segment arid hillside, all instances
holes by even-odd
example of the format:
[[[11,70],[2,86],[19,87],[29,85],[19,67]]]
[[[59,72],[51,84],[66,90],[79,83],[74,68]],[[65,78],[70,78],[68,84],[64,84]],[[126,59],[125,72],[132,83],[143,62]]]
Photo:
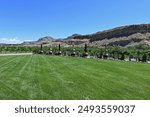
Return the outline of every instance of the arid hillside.
[[[82,46],[86,43],[88,43],[89,46],[95,46],[112,45],[117,45],[125,47],[128,46],[132,46],[141,44],[144,45],[150,45],[150,24],[143,24],[139,25],[131,25],[119,27],[108,30],[102,31],[92,34],[82,35],[78,34],[74,34],[71,36],[66,37],[68,38],[62,39],[55,39],[49,36],[44,37],[39,39],[39,40],[32,42],[25,42],[21,44],[24,45],[38,45],[43,43],[47,45],[55,45],[53,46],[60,44],[63,46],[68,47],[73,45],[76,46]]]

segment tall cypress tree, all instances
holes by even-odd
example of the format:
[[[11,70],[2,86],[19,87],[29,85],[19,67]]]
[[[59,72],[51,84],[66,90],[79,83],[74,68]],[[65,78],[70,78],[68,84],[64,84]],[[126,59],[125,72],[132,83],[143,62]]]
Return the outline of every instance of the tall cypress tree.
[[[87,57],[88,56],[88,52],[87,54],[88,51],[87,48],[87,44],[85,44],[84,50],[83,57]]]
[[[146,62],[147,60],[147,56],[145,52],[142,58],[142,62]]]
[[[121,58],[119,59],[124,60],[125,59],[125,55],[123,51],[121,54]]]
[[[42,52],[43,48],[43,44],[41,44],[41,48],[40,48]]]
[[[59,51],[61,51],[61,47],[59,43]]]
[[[137,54],[137,61],[140,61],[140,51],[138,49]]]
[[[150,51],[148,55],[148,59],[150,62]]]
[[[61,55],[62,54],[61,51],[61,47],[59,43],[59,50],[57,54],[57,55]]]
[[[87,44],[85,44],[84,52],[87,53]]]

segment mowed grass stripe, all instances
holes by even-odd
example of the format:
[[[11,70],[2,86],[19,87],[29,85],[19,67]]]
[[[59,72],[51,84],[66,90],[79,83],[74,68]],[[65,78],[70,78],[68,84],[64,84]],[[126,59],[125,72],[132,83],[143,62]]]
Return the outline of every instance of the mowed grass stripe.
[[[110,98],[111,98],[113,94],[114,96],[114,98],[121,98],[117,95],[120,94],[120,96],[126,95],[125,96],[124,98],[128,97],[128,94],[132,95],[132,92],[139,95],[144,95],[142,94],[138,94],[140,93],[138,89],[137,88],[136,92],[133,90],[131,90],[135,88],[133,84],[136,84],[136,78],[135,77],[139,75],[135,74],[134,73],[133,71],[132,74],[134,74],[133,77],[135,80],[130,82],[131,81],[123,81],[126,80],[126,77],[123,77],[124,79],[122,82],[122,76],[124,76],[126,74],[128,73],[124,72],[124,69],[123,71],[121,70],[123,69],[119,70],[119,67],[112,66],[111,65],[112,63],[108,66],[111,66],[113,73],[114,72],[111,79],[111,70],[108,69],[108,73],[110,72],[110,74],[108,74],[108,77],[110,79],[107,79],[107,74],[104,72],[100,78],[98,74],[98,73],[100,72],[96,72],[97,74],[96,76],[98,80],[99,78],[101,82],[99,83],[96,82],[92,84],[97,84],[97,87],[102,87],[101,90],[102,92],[104,89],[105,93],[101,92],[100,91],[98,95],[103,94],[101,95],[105,94],[105,97],[107,93],[106,91],[108,90],[108,96],[107,94],[108,99],[110,95]],[[100,61],[105,64],[100,67],[101,68],[102,66],[102,69],[101,69],[98,70],[107,71],[108,65],[108,63],[104,63],[107,61]],[[81,75],[82,73],[83,75],[82,70],[87,72],[88,76],[91,72],[86,70],[87,67],[83,67],[85,68],[78,68],[78,69]],[[84,82],[82,86],[86,84],[86,81],[90,83],[87,83],[87,86],[89,86],[93,83],[88,80],[88,79],[84,81],[83,79],[85,78],[89,78],[90,77],[86,77],[82,78],[82,82],[83,80]],[[74,75],[73,79],[76,79],[76,81],[78,80],[74,77],[77,76],[77,78],[80,78],[78,74],[77,73],[76,71],[74,74]],[[122,64],[126,64],[130,65],[128,64],[138,65],[138,64],[130,63],[126,63],[126,62],[124,63],[120,62],[120,66]],[[142,93],[143,93],[143,89],[139,87],[139,88],[141,92]],[[73,74],[72,70],[66,70],[63,72],[67,71],[67,73],[69,73],[68,71],[71,71]],[[71,69],[72,67],[74,72],[75,69],[70,65]],[[115,62],[111,61],[115,64],[115,63],[119,63],[115,61],[113,61]],[[59,60],[57,60],[57,63],[56,61],[55,65],[57,64]],[[91,61],[92,62],[91,64],[93,64],[93,62],[96,62],[92,60]],[[139,97],[135,95],[138,100]],[[115,73],[114,69],[115,67],[116,71]],[[122,89],[127,91],[123,91],[122,93]],[[112,93],[112,95],[111,96],[110,93],[111,91]],[[109,86],[110,84],[112,85],[111,87]],[[115,87],[118,86],[121,85],[120,87]],[[88,66],[90,62],[86,59],[89,62],[88,64]],[[85,59],[84,61],[83,63],[85,62],[86,65]],[[144,64],[140,64],[141,65],[146,65]],[[142,71],[143,72],[141,68],[141,71],[138,71],[140,72]],[[92,78],[94,75],[91,77],[91,80]],[[106,69],[103,70],[103,68],[104,68]],[[125,83],[127,83],[127,86],[126,85]],[[131,85],[128,84],[129,82]],[[89,89],[84,90],[86,91]],[[61,66],[59,65],[58,65],[59,67]],[[129,70],[133,70],[131,69],[129,69]],[[115,74],[117,74],[117,75],[113,75]],[[96,88],[94,90],[94,87],[93,86],[94,91]],[[117,84],[116,86],[114,85]],[[99,60],[98,62],[100,62]],[[109,62],[108,60],[107,62]],[[53,61],[52,63],[54,63]],[[63,63],[65,63],[64,61]],[[61,62],[60,64],[62,64]],[[127,70],[128,72],[128,68]],[[107,90],[105,90],[106,88]],[[118,94],[117,92],[118,90]],[[72,62],[72,59],[71,60]],[[68,62],[69,64],[69,61]],[[76,76],[75,74],[76,73]],[[120,74],[121,73],[123,74]]]
[[[137,76],[143,72],[142,66],[144,66],[147,64],[140,64],[139,68],[140,66],[141,68],[138,74],[134,74],[134,69],[136,69],[136,65],[139,65],[139,64],[138,64],[114,61],[99,61],[83,59],[76,60],[77,64],[74,64],[71,59],[71,62],[68,61],[68,63],[73,63],[71,66],[71,64],[69,65],[73,70],[64,70],[67,71],[69,73],[68,71],[75,75],[71,78],[76,79],[76,82],[78,81],[77,79],[79,78],[80,83],[77,83],[79,85],[82,81],[83,83],[81,89],[83,88],[84,89],[85,88],[84,92],[86,92],[87,91],[86,96],[83,97],[89,97],[87,94],[90,93],[94,94],[93,95],[92,97],[97,97],[101,95],[103,95],[109,99],[113,98],[112,97],[120,99],[120,97],[123,97],[123,94],[125,99],[133,95],[132,94],[132,93],[136,95],[134,95],[138,100],[139,96],[137,95],[143,95],[148,93],[148,92],[143,94],[143,87],[146,87],[144,81],[142,86],[140,81],[137,81],[143,79],[142,76],[138,78]],[[135,68],[129,69],[127,68],[132,64]],[[128,75],[128,71],[130,72],[131,70],[132,74],[131,76]],[[102,92],[93,92],[95,91],[96,91],[99,90]],[[145,74],[146,78],[150,76]],[[138,89],[136,91],[132,90],[136,88]],[[78,64],[79,61],[81,61],[81,64]],[[149,83],[149,78],[147,80],[148,82],[146,83]],[[137,82],[139,85],[137,88]],[[92,91],[88,91],[90,88],[91,90]],[[96,94],[98,94],[98,96],[94,95]],[[91,73],[94,73],[92,76]],[[97,64],[97,65],[94,64],[98,63]],[[114,65],[117,64],[119,65]],[[121,69],[124,68],[123,70]],[[98,70],[100,71],[95,71]],[[85,77],[84,75],[85,73]],[[123,89],[123,93],[122,91]]]
[[[24,98],[26,97],[21,94],[23,93],[18,91],[21,91],[17,89],[20,88],[16,86],[18,86],[18,78],[20,82],[21,79],[15,74],[18,73],[19,67],[22,65],[19,63],[24,63],[24,60],[25,56],[15,56],[15,60],[14,58],[13,60],[9,62],[10,63],[4,66],[6,67],[1,67],[0,71],[1,69],[0,80],[1,84],[0,86],[3,87],[3,90],[0,91],[6,90],[10,90],[8,91],[12,93],[9,93],[5,92],[1,93],[1,95],[5,95],[6,96],[5,99],[10,99],[10,97],[13,97],[13,99],[17,99]],[[7,77],[6,75],[7,73]],[[1,86],[2,85],[4,86]]]
[[[3,66],[8,66],[6,65],[16,60],[17,56],[12,56],[14,57],[7,57],[9,58],[5,57],[7,58],[1,57],[0,58],[0,68],[5,67]]]
[[[126,62],[116,61],[110,61],[89,59],[66,57],[53,56],[35,55],[29,55],[27,56],[18,56],[15,61],[12,62],[6,67],[11,66],[3,71],[0,75],[0,81],[7,85],[6,87],[2,84],[1,88],[0,99],[150,99],[150,74],[149,70],[150,66],[149,64],[137,63]],[[6,91],[10,93],[5,96]],[[1,71],[4,68],[0,68]],[[14,69],[12,66],[15,66]],[[2,60],[1,56],[0,60]],[[9,61],[9,59],[6,60]]]

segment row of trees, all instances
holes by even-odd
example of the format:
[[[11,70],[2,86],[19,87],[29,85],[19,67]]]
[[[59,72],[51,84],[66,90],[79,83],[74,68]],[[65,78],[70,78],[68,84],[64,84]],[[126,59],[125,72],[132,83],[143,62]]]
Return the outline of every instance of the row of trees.
[[[0,53],[14,53],[18,52],[19,53],[28,52],[32,52],[36,50],[37,48],[37,47],[23,46],[0,46]]]
[[[43,48],[41,44],[41,48],[38,50],[34,51],[34,53],[43,54],[55,55],[70,56],[88,57],[98,58],[102,59],[106,59],[121,60],[138,61],[140,61],[145,62],[150,61],[150,48],[145,49],[143,48],[138,48],[132,47],[128,48],[114,47],[111,46],[109,47],[106,46],[102,48],[92,47],[88,47],[86,43],[83,49],[83,47],[79,47],[65,48],[61,47],[60,43],[58,46],[58,47],[49,48],[49,50],[47,47],[45,48]]]
[[[40,47],[40,48],[33,51],[34,54],[42,54],[55,55],[70,56],[81,56],[79,57],[83,56],[81,57],[87,57],[88,55],[87,45],[86,43],[83,51],[82,49],[84,48],[73,48],[75,47],[71,48],[62,48],[60,44],[59,43],[58,47],[50,47],[52,48],[43,47],[42,43]]]
[[[88,57],[98,58],[103,59],[107,59],[122,60],[126,60],[128,59],[130,61],[134,60],[135,61],[144,61],[142,62],[150,61],[150,47],[148,46],[140,46],[142,45],[132,47],[124,48],[117,46],[105,46],[101,48],[95,47],[86,46],[88,45],[86,43],[84,47],[71,47],[67,48],[61,47],[60,43],[58,46],[53,47],[43,46],[42,44],[39,46],[30,47],[26,46],[1,46],[0,49],[0,53],[5,53],[24,52],[32,52],[36,54],[43,54],[54,55],[71,56]]]

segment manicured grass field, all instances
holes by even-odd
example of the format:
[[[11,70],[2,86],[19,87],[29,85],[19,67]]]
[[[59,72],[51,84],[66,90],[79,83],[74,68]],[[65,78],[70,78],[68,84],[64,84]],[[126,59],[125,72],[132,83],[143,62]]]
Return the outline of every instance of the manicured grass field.
[[[23,56],[1,56],[0,59],[0,99],[99,99],[144,99],[150,99],[150,64],[113,61],[102,60],[92,59],[76,58],[68,57],[50,56],[40,55],[25,55]]]

